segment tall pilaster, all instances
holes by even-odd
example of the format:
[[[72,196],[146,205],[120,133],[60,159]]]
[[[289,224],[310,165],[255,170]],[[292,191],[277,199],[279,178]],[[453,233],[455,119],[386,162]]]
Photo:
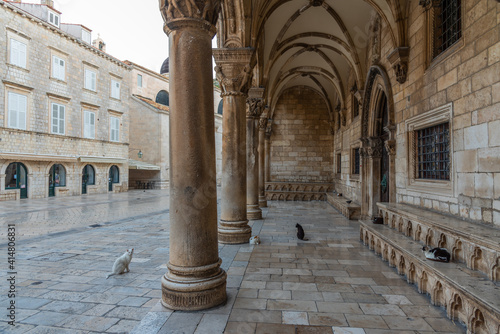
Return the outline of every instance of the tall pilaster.
[[[223,91],[221,95],[223,99],[223,128],[221,212],[218,234],[219,243],[232,244],[248,243],[251,233],[251,228],[248,224],[247,216],[246,149],[246,129],[245,125],[246,113],[246,101],[251,73],[249,64],[253,49],[246,48],[244,49],[214,49],[213,53],[217,65],[215,69],[217,74],[217,78]]]
[[[258,128],[259,119],[263,109],[263,102],[264,88],[260,88],[254,87],[249,90],[249,96],[247,100],[248,105],[246,126],[247,132],[246,136],[247,158],[247,218],[250,220],[255,220],[262,219],[262,211],[259,206],[259,175],[258,166],[259,162],[258,147],[259,143]]]
[[[212,52],[211,41],[216,31],[215,26],[220,8],[220,1],[175,2],[160,0],[160,9],[165,22],[164,29],[169,36],[170,60],[170,191],[170,255],[167,266],[168,272],[162,277],[162,305],[175,310],[200,310],[219,305],[226,301],[226,273],[220,268],[221,260],[218,255],[217,230],[217,209],[215,147],[213,105],[213,87],[211,63]]]
[[[267,206],[267,201],[265,191],[265,133],[267,126],[268,121],[267,119],[267,115],[263,115],[259,121],[259,145],[258,149],[259,157],[259,164],[258,162],[259,170],[259,206],[262,208]]]

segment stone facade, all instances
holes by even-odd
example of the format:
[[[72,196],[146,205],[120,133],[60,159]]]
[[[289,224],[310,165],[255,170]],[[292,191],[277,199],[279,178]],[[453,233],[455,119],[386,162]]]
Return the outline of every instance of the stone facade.
[[[130,142],[129,159],[139,161],[139,165],[133,162],[129,166],[130,180],[130,188],[147,188],[164,189],[168,187],[169,181],[169,121],[170,115],[169,102],[170,82],[168,73],[162,75],[130,61],[124,62],[132,67],[128,79],[131,93],[130,106]],[[220,185],[221,174],[222,134],[222,116],[216,113],[218,106],[221,101],[220,90],[214,86],[214,112],[216,149],[217,181]],[[140,150],[143,155],[141,158],[137,157]]]
[[[27,190],[27,198],[41,198],[49,196],[50,170],[54,164],[62,164],[66,173],[66,185],[58,187],[57,182],[53,192],[55,196],[78,195],[83,193],[102,193],[110,191],[126,191],[128,187],[128,170],[127,166],[129,129],[129,93],[128,76],[131,69],[126,64],[94,48],[77,36],[70,35],[49,23],[39,12],[34,12],[38,17],[22,10],[32,10],[23,3],[12,4],[2,1],[0,5],[0,18],[3,23],[0,27],[0,44],[7,57],[0,61],[0,74],[2,81],[0,92],[0,200],[20,198],[22,189]],[[6,189],[6,172],[10,163],[22,163],[27,170],[28,183],[18,189]],[[94,182],[89,183],[84,191],[82,183],[82,170],[87,164],[91,165],[95,173]],[[87,90],[85,80],[86,70],[91,70],[95,75],[95,86]],[[84,125],[85,112],[93,113],[94,120],[92,133],[86,132],[90,129]],[[26,103],[17,110],[26,111],[26,117],[21,113],[9,111],[17,98]],[[108,181],[110,168],[114,165],[118,166],[119,176],[110,185]],[[111,123],[113,118],[118,120],[115,124],[118,131],[111,134]],[[113,83],[119,85],[118,96],[111,92]],[[54,118],[54,105],[60,108],[61,113]],[[21,44],[21,57],[13,48],[17,49]],[[42,13],[44,5],[36,5]],[[12,121],[19,115],[18,122]]]

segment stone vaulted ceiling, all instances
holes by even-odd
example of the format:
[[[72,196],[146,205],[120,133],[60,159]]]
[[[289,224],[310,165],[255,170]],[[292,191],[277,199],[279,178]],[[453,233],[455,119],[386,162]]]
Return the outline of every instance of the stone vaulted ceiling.
[[[228,33],[231,30],[237,33],[246,30],[240,39],[240,46],[255,47],[256,81],[257,85],[265,87],[267,104],[277,100],[283,90],[296,86],[306,86],[312,88],[324,97],[331,114],[338,105],[344,108],[345,98],[351,89],[348,85],[349,71],[353,73],[358,88],[362,89],[368,69],[366,64],[369,41],[369,34],[373,21],[378,19],[384,27],[388,25],[393,48],[405,44],[405,29],[401,24],[405,15],[405,0],[275,0],[271,1],[256,0],[245,2],[223,2],[223,18],[225,25],[222,44],[226,47],[234,47],[235,37]],[[237,19],[246,16],[246,20]]]

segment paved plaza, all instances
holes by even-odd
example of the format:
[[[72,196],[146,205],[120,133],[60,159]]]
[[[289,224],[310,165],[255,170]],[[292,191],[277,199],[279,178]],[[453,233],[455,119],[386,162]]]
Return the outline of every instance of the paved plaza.
[[[3,267],[0,278],[2,283],[0,332],[13,333],[235,333],[347,333],[354,334],[465,333],[464,327],[447,320],[444,308],[432,307],[429,297],[421,294],[392,268],[359,241],[359,227],[357,222],[347,220],[325,202],[269,202],[269,207],[263,210],[264,219],[251,222],[254,234],[260,234],[262,245],[219,245],[222,268],[228,272],[227,286],[228,300],[226,304],[206,311],[192,312],[174,312],[163,308],[159,302],[161,295],[160,277],[166,272],[169,249],[169,220],[168,191],[143,190],[126,193],[7,202],[0,202],[1,244]],[[7,224],[15,224],[16,234],[15,273],[15,299],[7,296],[9,272],[7,257]],[[106,278],[116,257],[132,246],[135,250],[130,273]],[[8,325],[7,308],[11,300],[16,300],[15,327]],[[298,241],[295,235],[295,223],[303,224],[308,241]]]

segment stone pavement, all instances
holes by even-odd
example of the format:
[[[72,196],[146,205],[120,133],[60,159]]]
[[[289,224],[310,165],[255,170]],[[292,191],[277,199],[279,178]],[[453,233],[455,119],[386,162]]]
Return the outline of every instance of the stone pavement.
[[[420,294],[383,261],[359,242],[359,224],[345,219],[325,202],[269,202],[270,207],[263,211],[264,219],[252,222],[253,234],[260,234],[262,245],[219,245],[223,268],[228,272],[228,302],[222,306],[199,312],[174,312],[163,308],[159,302],[161,291],[160,279],[167,269],[169,236],[168,215],[168,191],[149,190],[115,194],[0,203],[0,249],[4,269],[0,273],[1,286],[0,309],[4,310],[0,322],[0,332],[13,333],[260,333],[400,333],[463,333],[465,328],[454,324],[446,318],[444,309],[431,306],[429,297]],[[7,297],[7,258],[6,235],[8,222],[16,224],[16,327],[8,326],[7,308],[11,299]],[[132,246],[135,250],[130,273],[105,279],[116,257]],[[297,221],[303,225],[308,241],[297,241],[294,227]]]

